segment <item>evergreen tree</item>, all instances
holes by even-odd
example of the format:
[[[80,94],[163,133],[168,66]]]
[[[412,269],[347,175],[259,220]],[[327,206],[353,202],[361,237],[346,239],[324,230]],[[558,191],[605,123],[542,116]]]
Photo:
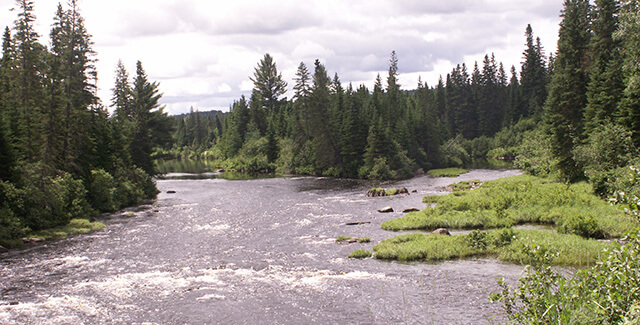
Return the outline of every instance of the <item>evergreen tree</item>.
[[[591,40],[589,53],[592,63],[587,95],[588,103],[585,109],[585,137],[598,125],[602,124],[613,117],[619,102],[622,96],[624,87],[622,69],[622,57],[620,53],[620,43],[613,38],[613,34],[618,28],[619,4],[617,0],[597,0],[593,13],[593,36]]]
[[[153,127],[158,125],[158,120],[166,119],[166,113],[163,112],[163,107],[159,106],[159,101],[162,95],[159,94],[158,83],[149,81],[140,61],[136,62],[136,77],[134,81],[132,99],[132,116],[134,124],[134,129],[131,147],[131,157],[132,161],[135,165],[143,170],[149,175],[154,175],[155,173],[153,161],[151,157],[152,150],[156,144],[157,136],[154,131]]]
[[[624,57],[623,72],[624,70],[624,81],[626,86],[623,97],[619,105],[619,122],[626,126],[632,131],[632,136],[636,147],[640,147],[640,2],[637,0],[624,0],[620,16],[620,24],[619,29],[614,38],[622,43],[622,53]]]
[[[562,14],[563,19],[560,25],[558,45],[558,52],[555,64],[554,73],[549,89],[550,93],[545,106],[545,117],[552,135],[552,150],[558,161],[558,167],[563,176],[571,180],[581,176],[581,169],[574,160],[572,151],[582,134],[584,109],[587,103],[586,93],[588,81],[588,62],[587,57],[590,38],[589,1],[585,0],[566,0]]]
[[[18,129],[12,131],[22,155],[30,162],[35,162],[39,159],[42,145],[42,123],[41,125],[43,90],[42,68],[43,57],[46,53],[44,48],[38,41],[39,36],[34,28],[35,17],[33,0],[17,0],[18,8],[18,18],[15,22],[15,36],[16,82],[16,102],[21,122]]]
[[[286,93],[287,83],[283,80],[281,75],[277,69],[276,64],[271,56],[267,53],[255,69],[253,78],[250,79],[254,82],[254,88],[260,96],[261,99],[266,109],[270,111],[277,109],[278,107],[279,98]]]
[[[541,43],[538,37],[534,43],[532,27],[528,25],[525,32],[526,40],[526,48],[523,54],[524,60],[522,66],[520,83],[525,110],[522,116],[530,116],[540,112],[547,96],[546,90],[547,82],[547,75]]]

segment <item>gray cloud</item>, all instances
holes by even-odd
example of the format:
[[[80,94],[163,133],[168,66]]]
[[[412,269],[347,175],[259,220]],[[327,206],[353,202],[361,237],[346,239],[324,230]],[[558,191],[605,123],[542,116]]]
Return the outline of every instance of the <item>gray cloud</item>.
[[[94,35],[94,49],[98,52],[101,96],[105,102],[109,101],[116,61],[122,58],[133,76],[135,60],[141,60],[150,78],[159,81],[167,109],[173,113],[187,112],[191,105],[201,110],[217,108],[226,109],[242,94],[250,94],[251,83],[248,79],[264,53],[271,53],[290,86],[298,64],[303,60],[312,72],[315,58],[324,62],[331,76],[337,72],[344,83],[372,82],[378,72],[385,78],[391,51],[395,50],[398,56],[401,84],[408,88],[416,84],[417,75],[423,75],[428,84],[434,84],[439,73],[446,73],[456,64],[471,60],[481,61],[485,53],[496,52],[498,61],[504,61],[507,69],[512,64],[519,64],[524,46],[524,29],[529,22],[548,50],[555,49],[561,2],[556,0],[396,0],[342,1],[338,0],[306,1],[283,0],[279,1],[247,0],[231,2],[196,0],[113,0],[80,2],[89,32]],[[41,34],[48,34],[55,5],[36,3],[37,16]],[[15,17],[8,13],[9,4],[0,4],[0,19],[11,26]]]

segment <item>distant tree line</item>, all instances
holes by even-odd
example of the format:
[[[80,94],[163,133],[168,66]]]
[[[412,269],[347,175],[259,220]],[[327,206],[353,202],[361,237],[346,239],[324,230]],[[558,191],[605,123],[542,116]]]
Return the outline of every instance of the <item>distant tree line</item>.
[[[487,139],[503,128],[524,118],[541,115],[551,71],[550,62],[544,55],[540,39],[534,40],[532,30],[529,25],[526,30],[526,48],[519,78],[515,67],[511,67],[511,76],[506,73],[503,64],[496,61],[494,55],[486,55],[481,64],[476,63],[470,72],[465,64],[456,67],[434,87],[418,82],[417,89],[409,91],[400,90],[398,59],[394,50],[391,54],[386,82],[378,75],[372,90],[362,85],[356,88],[352,85],[343,86],[337,74],[331,77],[322,63],[316,60],[311,71],[303,61],[299,65],[294,81],[294,93],[291,99],[284,98],[287,87],[271,55],[266,54],[255,69],[253,77],[254,88],[249,99],[243,96],[232,105],[228,114],[204,114],[197,111],[175,119],[174,148],[162,155],[182,157],[196,156],[217,159],[224,167],[245,171],[275,171],[287,173],[378,179],[408,178],[420,170],[464,164],[475,151],[470,141],[479,138]]]
[[[33,1],[17,0],[17,18],[12,28],[6,27],[2,39],[2,55],[0,59],[0,240],[18,238],[28,232],[67,224],[72,218],[89,218],[100,212],[110,211],[140,203],[143,199],[155,197],[157,190],[151,177],[154,173],[151,152],[157,146],[170,142],[171,121],[158,105],[158,85],[149,81],[139,61],[137,65],[136,77],[131,84],[123,67],[119,65],[113,100],[116,114],[112,117],[96,95],[97,74],[92,41],[75,0],[69,1],[68,8],[58,5],[51,28],[49,46],[43,45],[34,29],[35,18]]]

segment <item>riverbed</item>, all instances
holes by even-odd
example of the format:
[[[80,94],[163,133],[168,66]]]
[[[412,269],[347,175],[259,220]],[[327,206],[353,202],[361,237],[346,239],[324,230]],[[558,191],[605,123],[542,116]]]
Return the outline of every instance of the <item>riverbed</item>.
[[[285,177],[243,180],[226,180],[213,175],[204,179],[168,178],[157,181],[162,192],[154,203],[103,217],[106,230],[0,255],[0,323],[5,324],[215,324],[219,323],[262,324],[356,323],[475,324],[504,322],[500,305],[488,301],[488,294],[499,289],[495,278],[502,277],[513,283],[521,274],[523,267],[488,259],[471,259],[434,263],[399,263],[371,259],[348,259],[347,255],[358,248],[370,250],[381,240],[399,235],[379,228],[383,222],[401,216],[400,212],[380,214],[376,210],[389,205],[397,212],[407,208],[424,208],[423,196],[444,193],[446,184],[472,179],[489,180],[519,174],[517,170],[495,170],[479,169],[455,178],[416,177],[410,180],[379,185],[383,187],[405,187],[414,194],[389,197],[367,198],[364,193],[375,184],[365,181],[310,177]],[[370,237],[371,243],[338,244],[334,241],[339,236]]]

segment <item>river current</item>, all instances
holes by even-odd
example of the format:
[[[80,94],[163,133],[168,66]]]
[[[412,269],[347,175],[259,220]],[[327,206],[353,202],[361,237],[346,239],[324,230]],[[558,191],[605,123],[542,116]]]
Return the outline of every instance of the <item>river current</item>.
[[[371,250],[376,243],[399,234],[382,230],[379,226],[385,221],[399,217],[402,213],[378,213],[377,209],[391,205],[396,212],[409,207],[424,208],[422,196],[444,193],[443,186],[455,182],[475,179],[488,180],[519,174],[514,170],[489,170],[479,169],[455,178],[418,177],[405,181],[381,185],[385,187],[405,187],[417,193],[390,197],[369,198],[364,195],[373,184],[362,181],[307,177],[288,177],[246,180],[202,179],[166,179],[157,181],[161,193],[155,203],[124,211],[99,219],[107,225],[104,230],[0,255],[0,324],[307,324],[311,323],[376,324],[400,323],[417,324],[480,324],[504,322],[500,305],[488,301],[488,294],[499,289],[495,278],[502,277],[513,283],[521,274],[523,267],[499,262],[493,259],[470,259],[433,263],[400,263],[371,259],[348,259],[347,255],[357,249]],[[371,243],[337,244],[335,238],[340,236],[371,237]]]

